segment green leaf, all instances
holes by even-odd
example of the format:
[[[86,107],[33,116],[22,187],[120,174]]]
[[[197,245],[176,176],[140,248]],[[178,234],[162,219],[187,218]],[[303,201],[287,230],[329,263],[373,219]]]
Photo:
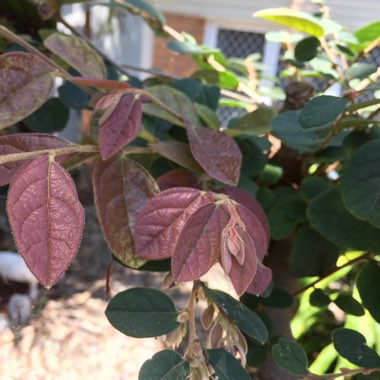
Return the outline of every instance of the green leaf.
[[[295,58],[299,61],[304,62],[309,61],[314,58],[317,54],[319,46],[320,46],[320,42],[317,38],[313,37],[309,37],[302,40],[296,45],[294,55],[295,53]]]
[[[271,8],[269,9],[265,9],[254,13],[253,16],[265,19],[297,30],[304,33],[311,35],[315,37],[320,37],[325,33],[318,19],[304,12],[290,9],[286,8]]]
[[[293,297],[286,291],[282,289],[278,288],[274,288],[271,293],[269,297],[263,299],[263,304],[267,306],[267,307],[276,308],[288,308],[292,305],[293,301]]]
[[[268,133],[270,130],[270,123],[273,117],[276,116],[276,111],[271,108],[265,107],[260,107],[252,112],[246,114],[241,118],[237,121],[233,128],[228,130],[228,133],[231,135],[261,135]]]
[[[207,55],[218,52],[218,49],[213,49],[207,46],[205,46],[194,44],[188,41],[184,41],[172,40],[167,43],[167,48],[179,54],[184,55],[188,54]]]
[[[357,316],[361,316],[364,315],[364,310],[361,304],[349,294],[339,294],[339,295],[335,300],[334,302],[340,309],[349,314]]]
[[[281,337],[272,347],[272,355],[274,360],[277,365],[285,371],[291,374],[298,376],[305,376],[308,372],[308,362],[306,354],[302,347],[296,342],[292,340]]]
[[[224,350],[220,349],[211,349],[207,350],[209,362],[215,372],[213,376],[219,380],[250,380],[251,378],[243,368],[234,356]]]
[[[313,176],[306,176],[302,181],[300,185],[300,189],[301,193],[305,196],[307,200],[310,200],[324,191],[331,187],[331,184],[327,181],[319,177]]]
[[[178,313],[172,300],[165,294],[155,289],[143,288],[131,288],[118,294],[110,300],[105,313],[109,321],[116,329],[129,336],[140,338],[145,337],[154,337],[166,334],[175,329],[179,324],[176,320]]]
[[[150,359],[145,362],[141,368],[138,376],[138,380],[169,380],[186,379],[190,372],[189,364],[176,352],[168,349],[166,349],[157,353]]]
[[[345,71],[345,79],[349,81],[353,79],[363,79],[376,72],[377,68],[377,66],[372,64],[359,62],[357,62],[353,64]]]
[[[258,179],[258,182],[262,185],[272,185],[278,182],[281,178],[283,174],[283,168],[280,166],[274,165],[267,163],[263,168]]]
[[[236,141],[243,155],[243,159],[241,169],[241,174],[250,177],[254,177],[260,174],[260,173],[264,168],[267,161],[267,156],[263,153],[261,148],[255,140],[251,138],[237,138]]]
[[[273,135],[278,138],[287,146],[300,152],[311,152],[322,142],[327,135],[318,134],[313,130],[308,130],[302,129],[298,119],[298,111],[288,111],[283,113],[282,113],[272,119],[271,126]]]
[[[369,262],[362,268],[356,280],[356,284],[364,307],[368,310],[371,315],[376,321],[380,323],[380,305],[379,301],[380,297],[380,285],[379,281],[380,275],[380,268],[376,262]]]
[[[307,226],[303,226],[297,233],[294,240],[291,251],[290,271],[293,276],[300,277],[321,276],[330,270],[335,264],[339,256],[340,250],[336,245],[331,243],[316,231]]]
[[[327,128],[331,125],[344,110],[348,102],[347,98],[341,98],[333,96],[324,95],[313,98],[309,101],[299,113],[299,121],[301,128],[309,130],[317,130]]]
[[[146,91],[164,104],[174,112],[192,124],[192,125],[199,126],[199,121],[193,102],[183,93],[165,85],[156,85],[158,86],[148,87]],[[143,113],[163,119],[177,126],[184,126],[185,124],[178,118],[155,103],[151,103],[147,104],[143,104]]]
[[[263,344],[268,340],[268,332],[262,320],[253,312],[240,302],[235,299],[228,294],[221,291],[208,288],[205,285],[203,288],[206,296],[216,304],[225,314],[225,315],[235,323],[243,333],[255,339],[259,342]]]
[[[210,108],[202,104],[196,103],[194,103],[194,104],[197,114],[201,120],[205,123],[205,125],[213,129],[217,130],[219,127],[219,121],[217,116],[215,112]]]
[[[86,92],[80,88],[70,82],[66,81],[63,85],[58,88],[59,98],[64,105],[69,108],[72,108],[76,110],[80,110],[86,107],[91,100],[91,96]]]
[[[65,127],[69,119],[69,111],[67,107],[57,98],[49,98],[39,109],[29,116],[23,121],[27,126],[35,132],[40,132],[51,133],[63,130]]]
[[[354,36],[356,37],[359,42],[359,46],[358,48],[354,46],[352,47],[356,50],[363,50],[373,42],[379,38],[380,32],[380,21],[376,21],[362,27],[354,32]]]
[[[359,219],[368,222],[375,227],[380,228],[380,140],[372,140],[363,145],[354,153],[344,169],[342,184],[342,196],[344,204],[351,213]],[[380,238],[380,230],[379,233],[379,240]]]
[[[312,200],[308,206],[307,213],[311,223],[315,228],[319,232],[327,239],[340,247],[361,250],[380,251],[380,239],[379,230],[375,228],[368,223],[358,220],[347,211],[342,202],[339,189],[334,188],[324,192]]]
[[[374,350],[366,345],[366,340],[364,336],[358,332],[350,329],[342,328],[337,328],[332,334],[333,345],[338,353],[343,357],[352,363],[358,366],[366,368],[375,368],[380,367],[380,358]]]
[[[330,304],[331,301],[328,295],[321,289],[315,289],[310,295],[309,300],[310,304],[317,307],[324,307]]]

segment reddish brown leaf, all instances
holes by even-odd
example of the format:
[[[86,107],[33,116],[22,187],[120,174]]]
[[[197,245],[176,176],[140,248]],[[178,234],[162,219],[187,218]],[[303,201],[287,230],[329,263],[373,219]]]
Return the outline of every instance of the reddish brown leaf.
[[[240,204],[236,204],[236,210],[241,220],[244,224],[247,232],[249,236],[250,236],[255,247],[256,253],[259,261],[261,262],[264,258],[267,253],[268,247],[268,242],[266,232],[263,226],[257,217],[247,208]]]
[[[135,138],[141,125],[141,118],[142,114],[141,105],[141,101],[133,96],[129,95],[120,99],[112,113],[104,120],[100,126],[99,137],[98,136],[101,157],[104,160],[108,159],[119,151],[126,145]]]
[[[59,33],[53,33],[44,40],[44,45],[50,50],[68,63],[80,73],[87,77],[95,79],[102,79],[106,77],[106,67],[100,55],[91,47],[88,44],[84,39],[73,35],[69,36]]]
[[[236,292],[239,296],[243,294],[250,285],[253,279],[257,272],[258,261],[253,245],[252,240],[248,237],[245,241],[247,254],[246,255],[244,263],[242,265],[232,256],[232,262],[231,269],[228,276],[229,276]]]
[[[180,169],[173,169],[157,178],[156,181],[161,191],[171,188],[176,187],[190,187],[197,188],[198,186],[197,179],[190,173],[184,170]]]
[[[183,227],[177,242],[171,263],[172,267],[173,276],[176,281],[189,281],[197,279],[206,273],[219,259],[222,247],[221,233],[230,220],[230,214],[226,205],[222,204],[211,203],[203,206],[194,212],[187,221]]]
[[[158,188],[154,180],[146,170],[140,164],[128,159],[116,159],[105,161],[98,159],[95,164],[93,174],[93,182],[95,202],[99,219],[105,239],[110,249],[118,259],[127,265],[134,266],[138,266],[134,249],[133,232],[137,214],[145,203],[158,192]]]
[[[18,134],[2,136],[0,138],[0,155],[5,155],[14,153],[18,153],[34,151],[46,149],[54,149],[63,147],[68,145],[69,142],[53,135],[36,133],[27,133],[23,134]],[[25,160],[7,163],[0,165],[0,186],[8,184],[11,180],[13,176],[20,167],[25,164]],[[61,155],[56,157],[57,162],[62,162],[72,156],[67,154],[65,155]]]
[[[41,106],[47,99],[51,92],[53,85],[53,81],[52,68],[48,65],[40,58],[33,54],[22,52],[10,52],[0,56],[0,129],[12,125],[28,116]]]
[[[41,283],[48,288],[55,284],[74,258],[80,244],[84,223],[84,214],[83,209],[78,199],[76,189],[70,175],[55,162],[51,161],[48,156],[41,156],[25,164],[16,174],[12,180],[7,198],[7,211],[12,231],[19,251],[31,271]]]
[[[205,128],[198,128],[187,124],[186,129],[192,154],[208,175],[224,183],[232,185],[236,185],[239,179],[242,159],[242,155],[235,141],[229,136],[221,132]]]
[[[179,187],[166,190],[158,194],[149,201],[142,209],[137,218],[135,229],[135,243],[137,256],[145,259],[156,260],[167,258],[172,256],[180,233],[187,220],[198,208],[208,203],[213,202],[213,194],[190,188],[183,188]]]
[[[270,269],[259,262],[258,262],[257,266],[257,270],[254,278],[251,283],[246,290],[246,292],[251,293],[257,296],[261,294],[266,290],[270,283],[272,279],[272,273],[271,269]]]
[[[153,147],[158,153],[172,161],[190,170],[198,172],[202,172],[202,169],[193,157],[190,148],[188,144],[176,141],[162,141],[152,145]]]
[[[244,190],[240,188],[234,187],[225,187],[224,192],[231,198],[237,202],[241,204],[250,210],[256,217],[261,223],[266,233],[267,239],[269,244],[270,235],[269,222],[267,217],[264,211],[261,206],[257,201],[251,194]]]

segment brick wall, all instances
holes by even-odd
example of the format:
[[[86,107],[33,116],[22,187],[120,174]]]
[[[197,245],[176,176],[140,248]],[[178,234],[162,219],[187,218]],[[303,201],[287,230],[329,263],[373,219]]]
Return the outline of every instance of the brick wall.
[[[189,56],[178,55],[166,48],[167,39],[155,37],[154,41],[153,56],[153,66],[158,68],[166,72],[180,76],[188,76],[195,71],[197,67]],[[202,43],[205,23],[204,19],[198,17],[177,15],[176,14],[166,13],[165,16],[168,25],[179,32],[184,31],[194,36],[198,43]]]

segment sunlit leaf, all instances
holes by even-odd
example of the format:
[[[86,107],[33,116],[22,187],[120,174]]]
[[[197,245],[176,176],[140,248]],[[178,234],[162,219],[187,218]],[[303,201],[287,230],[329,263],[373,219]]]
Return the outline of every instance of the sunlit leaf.
[[[106,69],[103,61],[96,51],[95,51],[88,45],[86,41],[79,37],[73,36],[68,36],[58,33],[54,33],[44,40],[44,45],[51,51],[57,55],[73,67],[73,68],[86,77],[94,79],[104,79],[106,76]]]
[[[31,114],[45,102],[50,94],[53,86],[53,81],[52,68],[37,56],[29,53],[21,52],[12,52],[0,55],[0,129],[10,126],[16,123]]]
[[[356,50],[363,50],[368,46],[379,38],[380,34],[380,21],[376,21],[362,27],[354,32],[354,36],[356,37],[359,42],[359,48],[354,45],[352,47]]]
[[[240,173],[240,169],[242,161],[242,155],[236,143],[232,138],[221,132],[212,130],[205,128],[197,128],[191,125],[187,125],[186,129],[189,140],[191,150],[194,157],[206,172],[210,176],[224,183],[232,185],[236,185],[238,181]]]
[[[316,37],[321,37],[324,33],[323,27],[321,26],[320,21],[316,18],[304,12],[287,8],[271,8],[269,9],[265,9],[254,13],[253,16],[261,18],[289,27]]]
[[[104,236],[110,249],[117,258],[125,265],[136,266],[144,262],[136,258],[134,247],[133,233],[137,214],[146,202],[158,192],[158,188],[154,180],[146,170],[140,165],[132,160],[117,158],[117,159],[105,161],[98,159],[95,164],[93,174],[93,182],[95,203],[98,215]]]
[[[56,163],[46,156],[40,156],[22,167],[13,178],[9,190],[7,202],[7,211],[13,235],[19,251],[31,271],[43,286],[49,288],[55,284],[73,260],[79,247],[84,225],[84,211],[79,201],[74,183],[69,174]]]

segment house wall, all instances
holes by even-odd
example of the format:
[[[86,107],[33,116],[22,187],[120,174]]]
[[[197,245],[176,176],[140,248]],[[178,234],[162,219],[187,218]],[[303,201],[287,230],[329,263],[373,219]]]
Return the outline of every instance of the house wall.
[[[152,0],[153,4],[163,11],[179,14],[201,17],[212,23],[216,23],[239,30],[249,30],[259,32],[264,32],[278,28],[275,24],[251,17],[252,13],[258,10],[266,8],[283,7],[289,7],[308,10],[315,7],[311,0],[206,0]],[[380,11],[380,0],[362,0],[359,2],[356,0],[325,0],[326,5],[331,9],[331,13],[334,19],[352,31],[379,18]]]

